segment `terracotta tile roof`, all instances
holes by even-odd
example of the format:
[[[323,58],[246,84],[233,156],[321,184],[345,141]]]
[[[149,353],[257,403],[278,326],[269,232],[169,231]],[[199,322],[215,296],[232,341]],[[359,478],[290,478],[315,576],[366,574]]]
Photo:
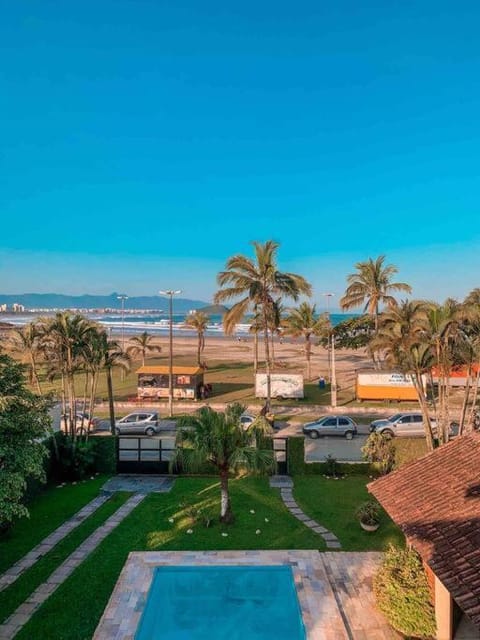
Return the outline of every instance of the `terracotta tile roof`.
[[[446,587],[462,609],[476,625],[480,626],[480,433],[476,433],[459,437],[416,461],[392,473],[369,484],[368,488],[403,531],[413,546]]]
[[[160,366],[156,365],[150,366],[146,365],[139,368],[136,372],[138,374],[169,374],[169,366]],[[174,375],[193,375],[204,372],[203,370],[196,366],[174,366],[172,370]]]

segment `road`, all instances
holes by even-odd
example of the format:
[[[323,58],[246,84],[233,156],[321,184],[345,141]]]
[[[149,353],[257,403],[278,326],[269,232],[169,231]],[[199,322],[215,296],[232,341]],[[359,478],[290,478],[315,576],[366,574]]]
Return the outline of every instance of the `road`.
[[[315,440],[308,437],[305,438],[305,462],[324,462],[326,457],[330,455],[339,461],[358,462],[363,462],[361,450],[367,439],[369,431],[369,424],[358,424],[358,435],[351,440],[336,436],[325,436]]]

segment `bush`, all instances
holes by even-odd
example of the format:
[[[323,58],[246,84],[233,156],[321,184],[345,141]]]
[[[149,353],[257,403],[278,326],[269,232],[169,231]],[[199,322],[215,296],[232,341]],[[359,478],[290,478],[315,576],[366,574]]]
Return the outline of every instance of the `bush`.
[[[74,442],[69,436],[63,436],[59,442],[59,450],[58,471],[61,479],[78,480],[83,478],[95,471],[95,443],[90,440],[86,441],[78,439]]]
[[[386,475],[392,471],[395,465],[396,455],[395,447],[392,441],[379,433],[373,432],[369,436],[365,444],[362,448],[362,454],[365,460],[373,464],[375,469],[382,475]]]
[[[95,471],[104,474],[115,474],[117,462],[116,455],[116,436],[110,435],[108,436],[90,436],[89,442],[93,443],[95,458]]]
[[[374,591],[378,606],[392,626],[401,633],[418,638],[431,638],[435,636],[436,628],[434,610],[426,574],[419,556],[413,549],[400,549],[391,545],[385,554],[383,563],[374,580]]]
[[[356,512],[356,516],[359,520],[361,522],[366,525],[373,526],[378,525],[380,520],[380,509],[378,503],[371,501],[367,501],[359,506]]]

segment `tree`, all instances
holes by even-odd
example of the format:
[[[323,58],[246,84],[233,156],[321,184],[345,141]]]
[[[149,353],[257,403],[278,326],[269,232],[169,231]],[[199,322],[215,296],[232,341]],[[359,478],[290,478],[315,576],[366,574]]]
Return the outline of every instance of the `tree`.
[[[115,435],[115,412],[114,407],[113,378],[112,373],[115,368],[119,368],[125,371],[129,370],[131,363],[130,357],[122,348],[119,342],[114,340],[109,340],[105,331],[100,333],[99,350],[101,357],[103,367],[106,373],[109,404],[109,412],[111,433]]]
[[[146,357],[148,353],[161,352],[161,347],[158,345],[152,344],[154,337],[146,331],[143,331],[140,335],[130,338],[131,346],[127,348],[127,352],[132,358],[136,358],[140,354],[142,358],[142,366],[145,366]]]
[[[364,310],[374,317],[375,323],[375,332],[378,332],[378,320],[380,305],[391,307],[397,304],[392,292],[402,292],[411,293],[411,288],[408,284],[391,282],[392,278],[398,271],[397,267],[393,265],[384,265],[385,256],[379,256],[375,261],[371,257],[365,262],[358,262],[355,266],[358,272],[348,275],[347,280],[348,284],[345,294],[340,300],[340,305],[343,310],[348,310],[364,305]]]
[[[243,469],[254,472],[264,472],[274,469],[275,463],[272,449],[260,449],[253,445],[252,438],[259,423],[255,422],[248,430],[244,430],[240,424],[240,416],[246,407],[236,404],[228,405],[224,413],[214,411],[208,407],[201,408],[195,415],[183,418],[179,422],[180,429],[178,442],[172,466],[179,465],[187,472],[199,471],[207,464],[214,465],[220,478],[221,496],[220,521],[229,525],[234,521],[229,492],[229,475]]]
[[[20,352],[28,363],[28,367],[30,384],[34,385],[40,394],[41,390],[37,369],[37,358],[39,354],[39,341],[40,335],[37,324],[34,321],[21,328],[14,328],[12,334],[12,345],[14,350]]]
[[[27,389],[24,375],[25,367],[4,354],[0,354],[0,531],[8,528],[15,518],[28,515],[28,511],[22,502],[28,479],[45,480],[43,461],[47,453],[45,446],[40,441],[45,437],[50,426],[47,400],[34,394]]]
[[[220,289],[215,296],[215,303],[240,298],[224,316],[224,324],[226,332],[231,332],[236,323],[240,321],[251,307],[257,308],[261,314],[263,322],[267,384],[267,395],[266,404],[268,409],[271,401],[271,364],[269,342],[269,314],[276,296],[283,296],[297,301],[301,294],[311,295],[311,285],[301,276],[296,274],[280,272],[277,267],[277,255],[279,244],[271,240],[264,243],[253,242],[255,256],[254,260],[239,254],[227,259],[226,269],[218,274],[217,281]]]
[[[197,333],[198,340],[197,345],[197,363],[200,368],[202,365],[201,355],[205,347],[205,333],[207,329],[209,321],[209,316],[205,313],[201,311],[194,311],[188,314],[185,321],[186,325],[194,329]]]
[[[297,309],[291,309],[289,314],[282,323],[283,329],[285,334],[295,337],[303,337],[305,342],[305,352],[307,371],[307,379],[311,380],[311,342],[312,336],[322,336],[329,333],[330,328],[327,314],[319,316],[316,315],[316,306],[303,302]]]

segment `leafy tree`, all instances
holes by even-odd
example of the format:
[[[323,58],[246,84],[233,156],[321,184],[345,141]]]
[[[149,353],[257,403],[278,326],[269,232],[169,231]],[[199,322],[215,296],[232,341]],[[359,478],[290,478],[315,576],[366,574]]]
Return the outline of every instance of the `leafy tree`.
[[[224,412],[216,412],[208,407],[203,407],[193,416],[187,416],[179,421],[180,430],[178,445],[172,463],[172,467],[178,464],[187,472],[198,472],[207,464],[213,465],[219,474],[221,490],[221,504],[220,521],[229,524],[235,521],[231,505],[228,485],[229,475],[243,469],[254,472],[265,472],[273,469],[275,465],[272,449],[259,449],[252,440],[266,422],[258,421],[245,431],[240,424],[240,417],[246,407],[236,403],[228,406]]]
[[[144,366],[147,354],[157,352],[157,353],[161,352],[161,346],[153,344],[154,337],[146,331],[143,331],[140,335],[130,338],[131,346],[127,348],[127,352],[133,359],[140,355],[142,359],[142,366]]]
[[[363,315],[358,317],[345,320],[335,325],[335,349],[357,349],[367,347],[373,336],[374,330],[374,319],[367,315]],[[320,339],[319,343],[326,348],[328,345],[329,339],[328,334]]]
[[[364,459],[371,463],[373,463],[382,476],[391,472],[395,465],[396,453],[394,443],[388,438],[379,433],[374,432],[370,434],[361,450]]]
[[[12,334],[11,339],[13,350],[21,353],[28,365],[29,376],[30,384],[35,386],[38,392],[41,393],[41,389],[37,369],[37,360],[40,351],[39,344],[40,335],[37,324],[34,321],[21,328],[14,328]]]
[[[327,314],[318,317],[316,313],[316,305],[303,302],[297,309],[291,309],[289,314],[285,319],[282,326],[286,335],[290,335],[294,337],[303,337],[305,342],[305,354],[307,370],[307,379],[311,379],[311,357],[312,337],[317,336],[328,335],[330,331],[329,319]]]
[[[28,515],[28,511],[22,502],[28,479],[35,479],[45,481],[43,462],[47,452],[45,447],[39,440],[45,436],[50,426],[50,420],[48,414],[48,401],[28,390],[26,386],[24,365],[19,364],[5,354],[0,354],[0,530],[8,528],[15,518]]]
[[[271,240],[263,243],[253,242],[255,256],[254,260],[242,255],[235,255],[227,260],[226,269],[218,274],[217,281],[220,289],[215,296],[215,304],[228,300],[240,298],[224,316],[224,324],[226,332],[231,332],[236,323],[240,321],[251,307],[257,308],[261,315],[263,322],[267,384],[267,408],[271,404],[271,363],[269,341],[269,315],[276,297],[283,296],[296,301],[301,294],[311,295],[311,286],[302,276],[291,273],[280,272],[277,267],[277,255],[279,244]]]
[[[378,329],[379,305],[394,306],[398,303],[391,293],[398,292],[411,293],[411,288],[408,284],[392,282],[392,277],[399,271],[395,265],[384,265],[385,256],[379,256],[375,261],[371,257],[365,262],[358,262],[355,266],[358,272],[348,275],[347,280],[348,284],[345,294],[340,300],[341,309],[348,310],[364,305],[364,310],[374,317],[376,332]]]
[[[435,616],[426,574],[419,556],[412,548],[400,549],[390,545],[384,556],[383,563],[374,580],[374,591],[378,607],[382,611],[389,622],[395,629],[409,637],[422,638],[433,638],[436,634],[436,627]]]
[[[205,313],[201,311],[194,311],[188,314],[185,321],[186,325],[194,329],[197,333],[198,340],[197,345],[197,363],[200,368],[202,365],[201,355],[205,347],[205,334],[209,321],[209,316]]]

